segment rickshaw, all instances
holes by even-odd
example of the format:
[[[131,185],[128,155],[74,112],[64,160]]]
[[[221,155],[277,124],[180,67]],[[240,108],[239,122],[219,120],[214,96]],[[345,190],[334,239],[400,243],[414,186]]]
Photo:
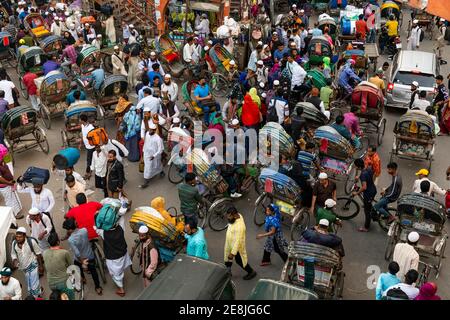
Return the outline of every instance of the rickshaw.
[[[212,68],[211,73],[207,78],[207,80],[210,86],[212,91],[216,96],[223,97],[229,92],[230,83],[226,77],[228,75],[230,68],[230,61],[236,61],[232,54],[219,43],[218,43],[210,49],[208,53],[213,63],[210,67]]]
[[[30,149],[34,149],[37,145],[47,155],[49,152],[49,145],[46,134],[44,129],[37,124],[38,120],[38,114],[36,110],[30,107],[25,106],[21,106],[8,110],[1,119],[1,125],[5,136],[4,140],[5,144],[12,156],[15,153],[20,153]]]
[[[390,225],[388,233],[388,240],[385,252],[385,259],[390,260],[396,244],[400,242],[406,242],[408,234],[413,231],[417,232],[420,236],[419,241],[415,248],[421,257],[421,261],[423,259],[433,260],[432,266],[436,273],[436,279],[439,275],[445,251],[448,235],[445,229],[446,218],[446,211],[442,204],[433,198],[426,195],[415,193],[410,193],[401,196],[397,201],[397,219]]]
[[[235,285],[231,279],[231,275],[225,265],[182,254],[178,254],[175,258],[142,292],[137,298],[137,300],[234,300],[236,292]],[[180,287],[180,275],[183,275],[183,281],[184,285]]]
[[[294,180],[287,176],[274,170],[265,167],[261,172],[259,179],[264,188],[264,192],[259,196],[255,202],[255,206],[253,218],[254,222],[257,226],[261,226],[265,223],[266,209],[272,203],[276,205],[280,208],[281,218],[282,223],[290,227],[291,235],[291,240],[298,240],[300,234],[309,226],[310,218],[308,209],[301,206],[301,189]]]
[[[403,16],[401,12],[401,3],[400,3],[393,1],[384,1],[382,5],[381,6],[381,16],[382,20],[381,23],[383,24],[388,20],[389,20],[390,15],[393,14],[398,22],[400,27],[402,26],[403,18]]]
[[[43,17],[38,13],[30,13],[25,17],[23,22],[26,29],[30,31],[30,33],[37,44],[38,43],[39,43],[41,39],[42,39],[52,34],[49,27],[46,23]]]
[[[300,288],[296,286],[283,282],[270,279],[259,279],[256,285],[246,300],[317,300],[319,299],[318,295],[314,292],[310,290],[304,288]]]
[[[158,37],[155,42],[155,46],[159,54],[160,60],[169,71],[169,73],[173,76],[177,78],[181,76],[186,68],[183,62],[182,55],[175,43],[172,39],[169,34],[166,33]]]
[[[352,59],[356,62],[354,66],[354,70],[357,75],[361,78],[363,78],[367,79],[368,75],[369,63],[368,57],[365,52],[364,50],[354,49],[350,50],[347,50],[343,52],[342,57],[346,62],[348,59]]]
[[[417,13],[415,17],[418,21],[418,25],[424,28],[426,32],[430,33],[430,40],[433,40],[434,21],[434,17],[430,14],[425,11],[422,11]]]
[[[80,69],[80,75],[83,76],[89,75],[92,71],[99,67],[101,63],[100,55],[100,51],[97,47],[90,45],[92,46],[88,46],[82,50],[79,54],[77,58],[77,64]]]
[[[39,45],[47,55],[56,54],[58,55],[62,50],[63,48],[62,42],[63,38],[59,36],[55,35],[50,35],[46,37],[39,41]]]
[[[319,299],[338,299],[342,298],[345,274],[343,270],[342,258],[337,251],[321,245],[311,243],[296,241],[292,241],[289,246],[288,259],[283,268],[280,280],[298,287],[305,288],[312,290],[318,295]]]
[[[103,114],[105,119],[108,118],[114,118],[114,113],[116,105],[120,97],[121,96],[127,93],[128,85],[128,81],[126,76],[122,75],[108,75],[105,79],[97,95],[97,104],[101,114]]]
[[[326,116],[311,103],[309,102],[300,102],[298,103],[297,103],[296,107],[301,107],[303,108],[303,112],[302,116],[304,117],[308,124],[308,127],[315,129],[324,125],[328,124],[329,120]]]
[[[353,106],[357,106],[358,108],[357,116],[361,119],[360,124],[363,128],[364,134],[377,133],[377,144],[381,146],[386,127],[386,120],[383,116],[384,102],[384,96],[381,90],[370,82],[364,81],[356,86],[352,94],[351,102]]]
[[[43,75],[43,65],[47,60],[47,56],[41,48],[36,46],[34,46],[24,50],[23,52],[19,52],[17,65],[16,70],[19,77],[19,86],[23,95],[25,99],[28,99],[28,92],[24,84],[22,79],[26,72],[29,71],[39,76]]]
[[[321,16],[318,21],[319,25],[318,28],[322,30],[323,33],[325,30],[325,28],[328,28],[328,34],[332,37],[333,41],[335,41],[337,37],[338,33],[338,27],[336,23],[335,19],[329,16]]]
[[[0,62],[2,65],[7,64],[11,65],[10,66],[10,67],[15,68],[17,65],[17,58],[15,50],[11,47],[12,42],[16,41],[15,40],[8,32],[2,31],[4,32],[0,32]]]
[[[335,180],[345,180],[345,188],[346,192],[353,186],[354,178],[356,173],[356,169],[353,164],[354,158],[355,150],[348,140],[340,135],[332,126],[322,126],[315,130],[314,139],[318,148],[317,155],[319,159],[321,168],[327,173],[329,178]]]
[[[364,51],[369,60],[369,64],[373,64],[373,71],[375,72],[377,70],[378,58],[380,55],[378,49],[378,45],[375,43],[365,43],[364,46]]]
[[[307,49],[309,60],[304,67],[306,71],[310,70],[314,66],[318,64],[323,61],[323,57],[328,56],[332,61],[333,57],[333,53],[332,48],[330,44],[327,39],[323,36],[318,36],[311,39]]]
[[[10,14],[9,14],[7,9],[5,7],[1,6],[0,7],[0,22],[4,24],[4,25],[8,24],[9,20],[9,18]]]
[[[95,118],[93,119],[101,118],[100,110],[90,101],[86,100],[82,100],[74,103],[69,106],[64,112],[64,119],[65,127],[61,131],[62,144],[63,148],[81,146],[82,144],[81,124],[79,119],[81,114],[86,114],[90,118]]]
[[[198,80],[191,79],[182,85],[182,92],[183,104],[187,109],[190,116],[196,120],[203,120],[203,111],[198,105],[193,95],[195,88],[199,84]],[[211,108],[215,108],[216,104],[215,99],[210,100],[212,101],[208,101],[208,106]],[[209,111],[211,112],[215,110]]]
[[[426,112],[419,110],[410,110],[399,119],[394,128],[394,139],[390,159],[391,162],[396,157],[420,161],[423,160],[428,161],[428,170],[430,170],[433,159],[435,148],[435,133],[433,120]]]
[[[70,81],[64,73],[57,71],[48,73],[42,81],[38,89],[38,93],[41,102],[40,107],[40,114],[42,122],[47,129],[51,129],[51,119],[58,116],[62,115],[67,108],[66,97],[70,90]]]

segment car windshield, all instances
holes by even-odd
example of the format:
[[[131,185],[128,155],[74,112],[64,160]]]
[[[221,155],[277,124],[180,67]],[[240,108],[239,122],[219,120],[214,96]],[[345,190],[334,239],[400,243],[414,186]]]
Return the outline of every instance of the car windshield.
[[[433,75],[427,74],[416,73],[400,71],[396,75],[394,81],[395,84],[409,85],[414,81],[418,82],[420,87],[434,87],[435,81]]]

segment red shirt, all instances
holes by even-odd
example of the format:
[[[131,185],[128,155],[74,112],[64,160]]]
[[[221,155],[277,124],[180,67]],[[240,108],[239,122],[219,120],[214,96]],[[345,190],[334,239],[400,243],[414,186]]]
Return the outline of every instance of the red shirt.
[[[359,20],[355,22],[356,31],[357,35],[358,33],[361,34],[361,38],[366,38],[366,33],[368,30],[366,22],[363,20]]]
[[[25,74],[23,78],[23,82],[25,85],[27,89],[29,95],[36,95],[37,89],[37,87],[34,81],[37,77],[37,75],[33,73],[29,72]]]
[[[69,210],[67,214],[66,213],[66,218],[74,218],[79,228],[86,228],[88,232],[88,236],[89,240],[93,239],[98,237],[98,235],[93,228],[95,224],[95,215],[99,209],[103,206],[97,202],[88,202],[88,203],[80,205]]]
[[[242,112],[241,116],[242,122],[244,126],[252,126],[258,124],[260,121],[260,111],[256,103],[254,102],[249,94],[247,94],[244,98],[244,103],[242,107]]]

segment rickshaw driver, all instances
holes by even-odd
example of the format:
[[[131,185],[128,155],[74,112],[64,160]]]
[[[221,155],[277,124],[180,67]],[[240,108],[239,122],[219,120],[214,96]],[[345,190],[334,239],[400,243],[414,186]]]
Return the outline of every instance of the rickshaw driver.
[[[325,246],[337,251],[340,256],[343,257],[345,256],[345,253],[341,238],[334,234],[330,234],[328,230],[330,224],[327,219],[321,219],[318,224],[318,225],[311,229],[307,229],[302,233],[302,237],[301,241],[320,245]]]
[[[353,68],[356,63],[354,59],[348,59],[345,65],[339,75],[339,78],[338,83],[341,88],[344,89],[346,95],[344,99],[345,100],[347,100],[352,93],[354,88],[356,84],[360,83],[362,81],[360,78],[355,72]]]
[[[199,81],[199,85],[195,88],[194,92],[194,96],[197,103],[200,108],[201,108],[204,115],[204,124],[209,125],[210,112],[214,110],[210,109],[214,106],[210,106],[212,101],[216,106],[216,111],[219,111],[220,107],[219,103],[214,102],[214,100],[209,88],[208,84],[206,84],[206,80],[203,76]]]

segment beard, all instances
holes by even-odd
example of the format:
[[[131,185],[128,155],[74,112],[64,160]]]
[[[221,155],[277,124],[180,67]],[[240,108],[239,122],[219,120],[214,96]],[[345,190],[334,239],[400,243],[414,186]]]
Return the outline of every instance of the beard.
[[[231,218],[233,219],[227,219],[230,224],[234,224],[236,220],[236,218]]]
[[[6,286],[7,284],[8,286],[9,281],[9,277],[8,280],[4,281],[5,280],[1,280],[2,284]]]

